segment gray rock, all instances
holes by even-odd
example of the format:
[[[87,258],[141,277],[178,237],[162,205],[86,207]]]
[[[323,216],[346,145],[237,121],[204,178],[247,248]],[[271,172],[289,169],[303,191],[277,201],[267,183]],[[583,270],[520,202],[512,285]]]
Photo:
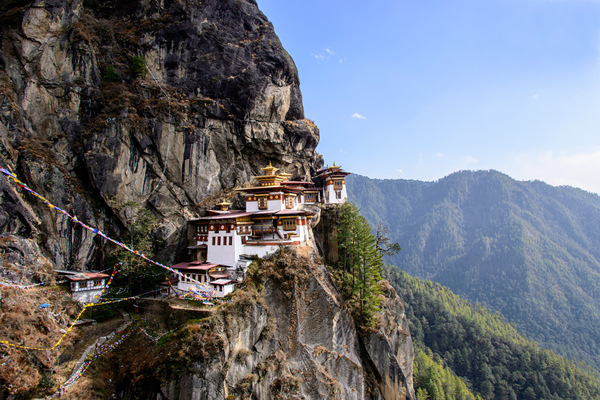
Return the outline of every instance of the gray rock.
[[[387,291],[381,314],[382,323],[378,332],[360,335],[326,269],[308,259],[288,254],[270,264],[257,274],[251,273],[253,281],[247,285],[262,287],[261,291],[238,292],[231,302],[208,322],[189,327],[194,337],[181,347],[195,350],[187,356],[194,360],[177,379],[166,379],[153,373],[151,368],[142,374],[152,375],[160,384],[160,393],[149,391],[134,382],[133,377],[119,376],[125,383],[124,393],[141,394],[149,398],[210,399],[243,398],[270,399],[275,398],[330,399],[415,399],[412,377],[413,348],[402,304],[393,289]],[[164,364],[178,364],[178,358],[162,360]],[[176,350],[181,357],[182,350]]]
[[[170,2],[141,2],[59,0],[4,3],[1,31],[0,162],[53,203],[112,236],[120,236],[126,224],[120,216],[124,204],[133,200],[152,209],[164,227],[160,237],[170,243],[179,243],[187,219],[198,214],[197,204],[236,186],[244,185],[269,161],[305,180],[323,163],[315,150],[319,137],[318,128],[305,119],[296,67],[276,36],[272,26],[253,1],[223,2],[219,0]],[[82,269],[112,250],[111,245],[72,228],[30,195],[12,191],[32,208],[19,225],[0,215],[0,230],[14,232],[26,226],[35,235],[46,238],[38,243],[59,268]],[[136,60],[145,62],[146,73],[134,70]],[[170,251],[160,260],[168,263],[178,256]],[[119,76],[107,75],[108,68]]]

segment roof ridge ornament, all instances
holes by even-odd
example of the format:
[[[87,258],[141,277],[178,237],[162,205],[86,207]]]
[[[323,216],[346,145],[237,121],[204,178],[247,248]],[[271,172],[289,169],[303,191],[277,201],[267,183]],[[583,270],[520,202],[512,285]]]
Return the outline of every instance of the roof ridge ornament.
[[[228,211],[229,207],[233,204],[230,202],[226,201],[226,199],[223,199],[221,202],[216,204],[217,207],[218,205],[221,209],[221,211]]]
[[[270,162],[269,160],[269,165],[265,167],[261,168],[265,173],[267,175],[274,175],[278,168],[272,166],[271,160]]]

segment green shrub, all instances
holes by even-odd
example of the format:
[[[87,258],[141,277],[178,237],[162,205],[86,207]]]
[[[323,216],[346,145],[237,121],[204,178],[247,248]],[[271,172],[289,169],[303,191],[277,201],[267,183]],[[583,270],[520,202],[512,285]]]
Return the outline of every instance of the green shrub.
[[[112,65],[110,65],[106,67],[104,71],[103,78],[104,79],[111,82],[119,82],[121,79],[120,75],[117,73]]]
[[[53,378],[50,372],[44,372],[41,377],[38,386],[42,389],[49,389],[53,386],[54,382]]]
[[[141,56],[134,56],[132,61],[131,68],[131,72],[134,78],[139,78],[144,79],[146,74],[147,68],[146,70],[146,65],[144,56],[139,55]]]

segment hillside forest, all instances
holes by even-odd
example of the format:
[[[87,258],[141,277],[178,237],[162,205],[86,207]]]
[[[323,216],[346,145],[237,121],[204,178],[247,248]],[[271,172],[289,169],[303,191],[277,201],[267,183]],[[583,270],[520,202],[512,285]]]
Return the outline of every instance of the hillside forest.
[[[473,305],[439,284],[413,277],[396,267],[387,265],[384,274],[396,289],[406,306],[411,332],[415,341],[415,388],[418,399],[474,399],[591,399],[600,398],[600,381],[596,372],[589,367],[569,361],[551,351],[542,349],[538,344],[524,337],[500,315],[478,305]]]
[[[402,251],[385,259],[413,276],[438,282],[473,304],[478,303],[502,315],[524,336],[570,359],[583,361],[598,370],[600,366],[600,196],[570,187],[554,187],[538,181],[522,182],[496,171],[461,171],[434,182],[423,182],[411,180],[380,180],[354,175],[347,177],[349,198],[367,219],[374,231],[380,223],[387,227],[390,239],[402,246]]]

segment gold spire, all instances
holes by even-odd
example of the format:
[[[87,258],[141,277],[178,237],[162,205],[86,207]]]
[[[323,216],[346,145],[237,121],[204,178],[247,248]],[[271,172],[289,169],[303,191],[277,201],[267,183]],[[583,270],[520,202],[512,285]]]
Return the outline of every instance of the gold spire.
[[[223,199],[221,202],[216,204],[218,206],[221,208],[221,211],[228,211],[229,207],[233,204],[231,202],[227,202],[227,201]]]
[[[271,164],[271,162],[268,163],[270,164],[266,167],[263,167],[262,169],[265,173],[267,175],[274,175],[278,168],[273,167]]]
[[[288,173],[284,171],[278,175],[283,177],[287,180],[289,180],[289,178],[293,175],[290,173]]]

